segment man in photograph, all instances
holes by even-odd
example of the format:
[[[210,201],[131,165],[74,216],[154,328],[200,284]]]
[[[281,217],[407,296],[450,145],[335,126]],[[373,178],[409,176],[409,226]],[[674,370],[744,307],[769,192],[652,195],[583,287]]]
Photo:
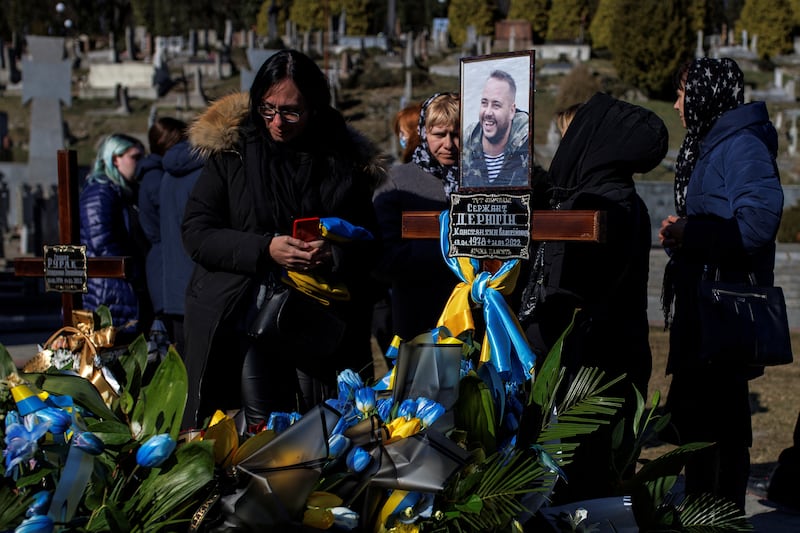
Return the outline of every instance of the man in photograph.
[[[463,141],[462,174],[462,187],[528,187],[529,161],[530,157],[528,137],[529,123],[529,116],[527,112],[515,109],[516,83],[510,74],[501,70],[493,70],[486,81],[481,96],[478,121],[467,128]]]

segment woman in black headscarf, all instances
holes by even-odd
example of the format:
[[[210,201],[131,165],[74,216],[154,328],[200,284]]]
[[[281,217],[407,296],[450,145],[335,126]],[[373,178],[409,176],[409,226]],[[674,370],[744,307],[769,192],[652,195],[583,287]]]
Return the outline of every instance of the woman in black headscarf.
[[[686,467],[686,491],[693,494],[711,493],[734,501],[743,511],[749,471],[749,448],[752,443],[748,380],[763,374],[763,368],[711,363],[700,358],[700,317],[697,296],[698,284],[705,270],[718,271],[724,281],[746,281],[749,272],[753,273],[759,285],[772,285],[774,278],[775,240],[782,213],[783,195],[775,159],[777,151],[777,135],[763,102],[743,104],[744,75],[734,60],[699,58],[686,65],[679,71],[676,82],[677,99],[674,105],[687,132],[678,156],[675,181],[675,213],[663,221],[659,235],[661,242],[671,257],[665,272],[664,289],[665,313],[670,330],[670,348],[667,371],[673,375],[667,402],[674,430],[663,436],[678,444],[697,441],[717,442],[714,448],[696,456]],[[674,316],[669,315],[674,298]]]
[[[576,309],[575,328],[567,338],[562,353],[562,363],[567,369],[567,386],[581,366],[601,368],[609,380],[625,373],[627,377],[608,394],[625,398],[626,403],[613,422],[582,440],[572,463],[568,467],[569,484],[556,486],[553,500],[561,503],[612,495],[623,465],[612,463],[611,436],[615,423],[626,417],[626,436],[631,437],[631,414],[636,407],[632,384],[646,397],[652,362],[648,339],[647,292],[651,230],[647,208],[635,189],[633,174],[647,172],[659,164],[667,151],[668,133],[662,120],[649,110],[597,93],[577,109],[563,136],[552,162],[546,183],[538,185],[555,209],[584,209],[604,211],[606,218],[606,240],[602,243],[545,242],[535,252],[529,281],[523,292],[519,318],[535,353],[546,355],[569,324]]]

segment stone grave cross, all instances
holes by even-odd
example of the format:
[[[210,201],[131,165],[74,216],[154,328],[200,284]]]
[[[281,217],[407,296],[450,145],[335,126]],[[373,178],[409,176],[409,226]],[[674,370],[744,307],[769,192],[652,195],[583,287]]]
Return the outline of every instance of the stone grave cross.
[[[60,150],[57,154],[58,180],[59,241],[61,245],[75,245],[79,243],[78,186],[77,156],[75,151]],[[126,277],[127,269],[126,257],[88,257],[85,265],[87,278],[101,277],[122,278]],[[22,277],[45,277],[47,273],[45,258],[40,257],[16,258],[14,262],[15,275]],[[78,291],[64,290],[62,294],[62,306],[63,322],[65,326],[73,326],[72,311],[81,308]]]
[[[22,60],[23,84],[22,104],[31,104],[30,134],[28,172],[28,183],[51,184],[57,168],[55,154],[64,148],[64,135],[63,118],[61,104],[71,106],[71,62],[64,58],[64,39],[55,37],[27,36],[29,57]]]

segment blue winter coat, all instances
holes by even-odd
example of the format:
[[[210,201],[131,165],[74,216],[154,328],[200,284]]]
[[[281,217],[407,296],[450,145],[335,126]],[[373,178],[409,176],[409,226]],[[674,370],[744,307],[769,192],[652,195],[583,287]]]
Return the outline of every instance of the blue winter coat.
[[[777,152],[777,133],[770,121],[764,102],[754,102],[726,112],[716,122],[700,144],[700,152],[687,188],[686,203],[688,217],[681,248],[675,252],[672,263],[675,292],[675,313],[671,330],[670,353],[667,372],[704,365],[699,359],[698,352],[700,334],[697,298],[697,287],[705,266],[719,269],[721,280],[746,281],[748,272],[753,272],[760,285],[773,285],[774,279],[775,241],[782,214],[784,199],[775,159]],[[751,377],[762,372],[749,370],[747,374]]]
[[[87,257],[120,256],[127,256],[131,258],[132,266],[129,279],[103,278],[89,278],[87,282],[87,293],[83,295],[83,309],[93,310],[103,304],[109,307],[114,326],[121,327],[130,321],[139,319],[139,304],[134,285],[137,278],[141,276],[141,269],[136,266],[138,252],[132,237],[132,217],[128,210],[133,208],[133,199],[129,193],[124,193],[122,189],[109,181],[88,183],[81,193],[79,202],[81,243],[87,246]],[[136,326],[125,331],[137,330]]]
[[[183,141],[168,149],[163,158],[164,173],[160,184],[159,195],[161,208],[160,229],[162,245],[163,279],[162,287],[165,313],[180,315],[184,314],[185,291],[194,269],[194,264],[183,247],[181,228],[186,203],[203,167],[204,160],[192,150],[188,141]]]
[[[140,180],[138,199],[139,213],[139,220],[143,231],[150,245],[145,262],[145,269],[148,289],[154,310],[158,313],[162,312],[164,308],[162,282],[163,276],[162,265],[161,238],[159,224],[159,190],[163,172],[162,159],[160,155],[151,153],[141,160],[138,165]]]

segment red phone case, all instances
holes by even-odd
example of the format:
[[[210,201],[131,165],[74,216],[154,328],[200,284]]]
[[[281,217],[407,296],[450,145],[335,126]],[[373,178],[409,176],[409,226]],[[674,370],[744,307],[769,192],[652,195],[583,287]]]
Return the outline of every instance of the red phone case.
[[[293,237],[307,242],[321,239],[322,238],[319,225],[320,221],[319,217],[311,217],[309,218],[303,218],[295,219],[293,225]]]

